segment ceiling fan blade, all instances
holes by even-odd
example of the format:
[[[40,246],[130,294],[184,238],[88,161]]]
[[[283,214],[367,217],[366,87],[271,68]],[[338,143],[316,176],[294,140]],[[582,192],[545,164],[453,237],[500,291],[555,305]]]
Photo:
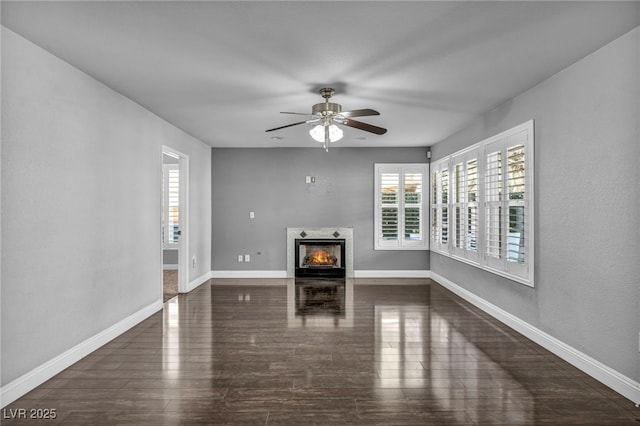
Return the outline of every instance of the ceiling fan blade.
[[[372,125],[358,121],[349,119],[345,119],[340,121],[341,124],[351,127],[370,132],[376,134],[381,135],[386,133],[387,129]]]
[[[290,124],[274,128],[266,130],[266,132],[269,132],[286,128],[297,125],[302,124],[304,124],[308,122],[308,119],[307,121],[303,121]]]
[[[371,116],[375,115],[379,115],[381,114],[377,111],[372,109],[358,109],[360,110],[343,111],[338,114],[346,118],[350,117]]]
[[[291,112],[279,112],[283,114],[287,114],[304,115],[309,116],[312,114],[307,113]]]

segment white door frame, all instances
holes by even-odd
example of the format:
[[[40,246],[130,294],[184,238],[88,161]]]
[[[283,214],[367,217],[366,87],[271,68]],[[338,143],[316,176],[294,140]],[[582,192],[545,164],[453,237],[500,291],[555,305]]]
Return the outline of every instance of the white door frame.
[[[189,156],[168,146],[162,145],[162,154],[167,154],[178,159],[179,175],[179,198],[180,232],[178,255],[178,293],[185,293],[188,291],[189,275],[189,182]]]

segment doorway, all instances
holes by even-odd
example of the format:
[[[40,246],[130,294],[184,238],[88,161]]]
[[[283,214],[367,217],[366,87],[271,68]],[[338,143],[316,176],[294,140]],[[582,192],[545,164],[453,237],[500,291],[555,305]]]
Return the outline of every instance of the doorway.
[[[163,302],[187,291],[188,270],[187,266],[188,216],[187,208],[188,180],[188,157],[173,149],[162,146],[162,203],[161,222],[163,273]]]

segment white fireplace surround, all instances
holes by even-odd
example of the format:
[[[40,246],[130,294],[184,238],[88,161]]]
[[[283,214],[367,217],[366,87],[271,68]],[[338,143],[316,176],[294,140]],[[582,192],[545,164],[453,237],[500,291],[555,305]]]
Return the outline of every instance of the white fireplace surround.
[[[345,239],[345,270],[346,278],[354,278],[353,251],[353,228],[344,228],[338,227],[334,228],[316,227],[303,228],[304,227],[287,228],[287,278],[295,278],[295,239]],[[304,232],[306,234],[304,238],[300,235]],[[336,231],[339,235],[335,238]]]

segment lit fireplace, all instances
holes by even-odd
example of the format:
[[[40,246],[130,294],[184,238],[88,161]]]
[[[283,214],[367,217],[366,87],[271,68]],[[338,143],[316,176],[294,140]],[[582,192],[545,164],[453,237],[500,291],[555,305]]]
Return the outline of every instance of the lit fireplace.
[[[313,251],[305,256],[303,262],[302,266],[336,266],[338,258],[328,251],[322,248]]]
[[[326,277],[345,278],[345,239],[295,239],[295,277]]]

